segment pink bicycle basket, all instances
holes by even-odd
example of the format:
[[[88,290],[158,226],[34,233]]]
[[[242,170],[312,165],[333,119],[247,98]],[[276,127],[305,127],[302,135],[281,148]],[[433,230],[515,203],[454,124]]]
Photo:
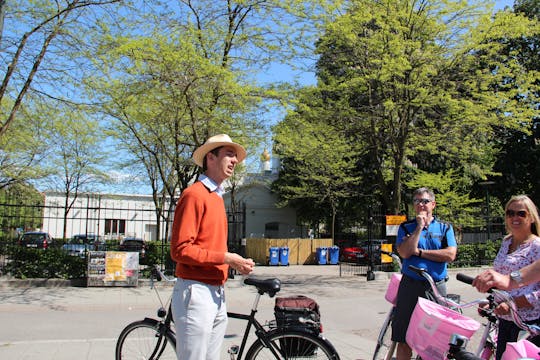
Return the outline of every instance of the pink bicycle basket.
[[[508,342],[505,351],[502,356],[502,360],[530,359],[540,359],[540,348],[531,342],[524,339],[516,342]]]
[[[385,299],[389,302],[393,304],[395,307],[397,300],[397,295],[399,287],[400,282],[402,277],[402,273],[393,273],[390,279],[390,281],[385,295]]]
[[[406,336],[407,342],[415,352],[424,359],[445,359],[445,354],[449,348],[449,340],[453,334],[459,334],[470,339],[479,328],[481,324],[477,321],[436,303],[423,298],[418,298],[418,302],[411,317]]]

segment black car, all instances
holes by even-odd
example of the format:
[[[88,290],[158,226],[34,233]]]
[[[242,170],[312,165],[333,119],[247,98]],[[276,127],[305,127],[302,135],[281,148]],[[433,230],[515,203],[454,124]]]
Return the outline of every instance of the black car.
[[[47,249],[53,245],[54,239],[47,232],[33,231],[31,232],[26,232],[20,237],[19,241],[19,245],[29,248],[43,249]]]
[[[139,252],[139,257],[142,258],[145,256],[146,250],[146,244],[144,240],[140,238],[130,237],[125,237],[119,246],[119,251]]]

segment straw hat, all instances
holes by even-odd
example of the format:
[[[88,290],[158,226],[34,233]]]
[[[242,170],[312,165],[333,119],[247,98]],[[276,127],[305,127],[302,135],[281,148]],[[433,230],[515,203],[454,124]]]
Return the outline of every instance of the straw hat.
[[[206,154],[216,148],[223,146],[230,146],[236,149],[237,154],[237,158],[239,162],[243,161],[246,156],[246,151],[243,146],[233,142],[229,136],[225,134],[221,134],[210,137],[205,143],[195,150],[192,157],[195,164],[201,167],[203,166],[203,160]]]

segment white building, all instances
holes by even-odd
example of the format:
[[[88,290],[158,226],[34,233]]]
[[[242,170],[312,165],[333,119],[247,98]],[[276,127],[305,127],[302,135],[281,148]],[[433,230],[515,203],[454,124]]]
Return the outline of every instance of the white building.
[[[95,234],[100,235],[107,239],[121,239],[125,237],[138,237],[148,241],[157,240],[157,224],[154,204],[151,195],[109,194],[79,194],[70,211],[67,218],[66,237],[71,237],[76,234]],[[63,238],[65,199],[64,193],[56,192],[45,192],[45,203],[43,215],[43,230],[48,232],[55,238]]]
[[[245,223],[245,233],[243,237],[248,238],[293,238],[307,236],[307,234],[302,234],[303,230],[296,225],[296,211],[291,208],[279,208],[276,206],[277,196],[271,192],[269,186],[263,183],[250,183],[252,184],[242,186],[236,191],[234,201],[239,204],[243,204],[240,208],[244,209]],[[231,198],[231,193],[229,192],[224,195],[224,200],[227,208],[230,208]]]
[[[96,234],[108,239],[122,239],[126,237],[138,237],[148,241],[158,240],[155,206],[151,195],[116,194],[79,194],[68,215],[67,220],[66,236],[69,238],[76,234]],[[243,184],[235,191],[234,201],[242,210],[242,214],[239,218],[241,223],[229,224],[229,241],[235,241],[248,237],[285,238],[307,237],[307,229],[303,229],[297,226],[296,210],[289,208],[280,208],[276,206],[277,196],[271,192],[269,184],[277,177],[277,166],[275,161],[270,165],[270,157],[266,150],[261,157],[261,174],[247,175],[243,180]],[[43,230],[48,232],[55,238],[63,238],[65,198],[64,194],[60,192],[45,192],[45,204],[43,214]],[[224,194],[225,207],[230,210],[231,200],[231,192]],[[160,219],[161,237],[165,232],[166,224]],[[173,217],[171,213],[171,222]]]

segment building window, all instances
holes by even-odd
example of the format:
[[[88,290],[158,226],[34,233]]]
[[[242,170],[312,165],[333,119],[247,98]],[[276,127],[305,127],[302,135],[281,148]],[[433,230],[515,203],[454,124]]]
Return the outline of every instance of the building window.
[[[105,219],[105,235],[116,236],[124,236],[125,234],[125,226],[126,220],[118,219]]]

